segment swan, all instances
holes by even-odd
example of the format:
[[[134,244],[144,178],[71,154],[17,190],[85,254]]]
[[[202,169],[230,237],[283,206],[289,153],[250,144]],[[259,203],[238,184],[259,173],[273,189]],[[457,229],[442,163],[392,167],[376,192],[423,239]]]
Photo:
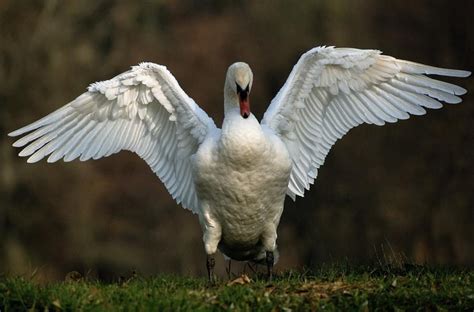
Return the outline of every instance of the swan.
[[[381,51],[321,46],[311,49],[300,57],[282,88],[271,102],[260,123],[252,113],[249,99],[253,82],[253,74],[248,64],[241,62],[234,63],[227,70],[224,88],[224,120],[220,130],[213,121],[181,88],[176,80],[166,67],[152,63],[142,63],[109,80],[92,83],[84,94],[43,118],[8,134],[13,137],[23,136],[13,143],[13,147],[24,147],[18,156],[29,157],[26,162],[33,163],[47,157],[48,162],[97,159],[125,150],[134,152],[144,159],[178,204],[198,215],[202,231],[209,282],[214,279],[215,254],[219,249],[227,258],[266,264],[268,279],[272,278],[273,267],[277,260],[277,232],[286,194],[293,199],[304,194],[314,182],[332,145],[352,128],[364,123],[382,125],[426,113],[425,108],[436,109],[443,107],[441,102],[458,104],[466,90],[458,86],[431,78],[426,75],[469,77],[469,71],[439,68],[402,60],[383,55]]]

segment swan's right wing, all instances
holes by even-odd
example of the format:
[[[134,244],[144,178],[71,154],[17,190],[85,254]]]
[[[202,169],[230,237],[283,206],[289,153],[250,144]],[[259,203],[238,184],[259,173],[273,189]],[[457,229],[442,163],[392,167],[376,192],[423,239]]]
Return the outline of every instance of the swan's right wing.
[[[208,134],[216,129],[214,122],[181,88],[176,80],[164,66],[151,63],[143,63],[109,80],[91,84],[86,92],[71,102],[52,113],[33,123],[10,133],[10,136],[25,135],[13,144],[16,147],[24,147],[19,156],[29,156],[28,162],[36,162],[49,155],[48,162],[54,162],[62,158],[67,162],[79,157],[81,161],[105,157],[123,150],[128,150],[136,153],[144,159],[161,180],[176,201],[196,213],[199,207],[192,174],[191,157]]]
[[[262,125],[269,127],[284,141],[292,159],[293,165],[287,194],[294,199],[296,195],[303,196],[305,189],[309,189],[333,144],[352,128],[363,123],[380,125],[408,118],[410,114],[421,115],[426,112],[424,108],[442,108],[440,101],[453,104],[461,102],[459,95],[466,93],[466,89],[425,76],[431,74],[444,76],[467,77],[470,73],[466,71],[438,68],[397,59],[383,55],[378,50],[363,50],[347,48],[317,47],[303,54],[293,69],[285,84],[271,103],[262,121]]]

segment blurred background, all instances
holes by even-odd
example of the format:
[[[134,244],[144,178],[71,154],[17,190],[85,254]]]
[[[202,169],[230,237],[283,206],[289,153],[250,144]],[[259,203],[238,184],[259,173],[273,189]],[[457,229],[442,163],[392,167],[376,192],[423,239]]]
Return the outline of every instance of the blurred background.
[[[240,60],[251,64],[255,77],[251,107],[258,118],[262,117],[267,105],[282,85],[301,54],[314,46],[329,45],[379,49],[392,56],[447,68],[474,69],[474,31],[472,25],[474,0],[360,1],[327,0],[303,1],[232,1],[228,0],[178,1],[58,1],[54,0],[30,1],[0,0],[0,274],[30,274],[35,271],[45,280],[63,279],[67,272],[74,270],[106,279],[133,270],[145,275],[163,273],[198,275],[205,273],[205,258],[198,219],[188,211],[176,205],[159,180],[139,157],[126,151],[98,161],[48,164],[44,161],[31,165],[19,157],[7,133],[39,118],[80,95],[90,83],[111,78],[143,60],[166,65],[184,89],[220,126],[223,116],[223,85],[226,68],[233,62]],[[425,115],[382,127],[364,125],[353,130],[335,145],[310,192],[295,202],[287,200],[279,231],[280,261],[276,269],[314,267],[330,262],[370,263],[399,257],[417,263],[442,264],[473,267],[474,263],[474,125],[474,78],[448,80],[470,90],[461,105],[449,105]],[[217,267],[224,271],[221,258]]]

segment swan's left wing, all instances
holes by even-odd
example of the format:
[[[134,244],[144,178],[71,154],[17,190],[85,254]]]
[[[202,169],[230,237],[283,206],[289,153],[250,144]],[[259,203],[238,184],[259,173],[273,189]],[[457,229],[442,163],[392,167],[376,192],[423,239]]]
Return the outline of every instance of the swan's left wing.
[[[333,144],[352,128],[363,123],[383,125],[387,122],[395,122],[400,119],[409,119],[409,114],[422,115],[426,112],[424,108],[442,108],[440,101],[453,104],[462,102],[458,95],[464,94],[466,90],[458,86],[433,79],[426,76],[431,74],[444,76],[463,77],[469,76],[471,72],[439,68],[401,60],[388,56],[382,55],[380,51],[327,47],[317,47],[303,54],[293,69],[285,84],[271,103],[262,121],[262,125],[271,128],[285,143],[289,151],[293,164],[287,194],[293,198],[304,195],[304,190],[309,188],[316,178],[319,169]]]
[[[10,136],[23,136],[12,145],[19,147],[24,147],[19,156],[28,156],[28,162],[36,162],[47,156],[50,163],[62,159],[68,162],[79,157],[81,161],[105,157],[123,150],[128,150],[134,152],[144,159],[153,171],[161,180],[174,199],[197,214],[199,206],[194,184],[191,158],[208,134],[217,129],[211,118],[183,91],[174,77],[164,66],[151,63],[143,63],[111,79],[91,84],[87,91],[74,100],[54,112],[31,124],[12,132]]]

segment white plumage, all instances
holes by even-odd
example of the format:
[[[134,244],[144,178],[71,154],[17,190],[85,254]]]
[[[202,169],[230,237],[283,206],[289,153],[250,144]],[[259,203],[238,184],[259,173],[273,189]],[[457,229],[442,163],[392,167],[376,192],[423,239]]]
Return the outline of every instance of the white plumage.
[[[468,77],[470,72],[439,68],[396,59],[378,51],[328,47],[317,47],[303,54],[293,69],[288,79],[271,103],[261,123],[245,113],[253,80],[252,72],[246,63],[234,63],[228,70],[224,90],[225,117],[222,130],[217,128],[212,120],[181,88],[166,67],[150,63],[143,63],[112,79],[90,85],[88,91],[63,107],[35,122],[9,134],[13,136],[25,135],[14,143],[14,147],[24,147],[19,156],[29,156],[28,162],[36,162],[46,157],[52,163],[62,158],[66,161],[96,159],[124,150],[133,151],[146,161],[161,180],[176,201],[199,215],[207,254],[212,256],[218,248],[232,259],[258,261],[266,259],[270,269],[273,264],[273,253],[276,248],[276,231],[283,208],[285,194],[292,197],[303,196],[315,179],[332,145],[352,128],[363,123],[382,125],[425,113],[425,108],[439,109],[442,102],[457,104],[466,90],[458,86],[430,78],[425,75]],[[208,268],[213,266],[208,258]]]
[[[16,136],[33,131],[17,141],[12,146],[19,147],[27,145],[20,153],[22,157],[29,156],[27,161],[31,163],[36,162],[49,155],[48,162],[54,162],[63,158],[65,162],[78,158],[82,161],[109,156],[122,150],[128,150],[136,153],[143,158],[163,182],[170,193],[177,202],[196,213],[200,211],[193,181],[190,159],[209,132],[217,130],[214,123],[180,87],[175,79],[165,67],[150,63],[141,63],[130,70],[110,80],[94,83],[89,86],[88,91],[58,110],[31,124],[9,134],[11,136]]]

